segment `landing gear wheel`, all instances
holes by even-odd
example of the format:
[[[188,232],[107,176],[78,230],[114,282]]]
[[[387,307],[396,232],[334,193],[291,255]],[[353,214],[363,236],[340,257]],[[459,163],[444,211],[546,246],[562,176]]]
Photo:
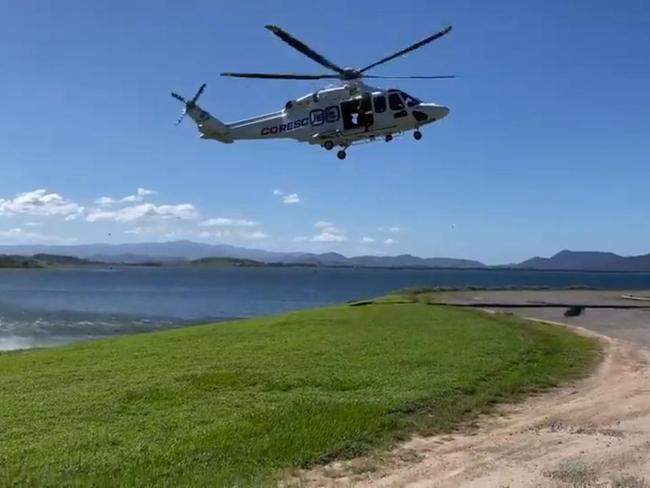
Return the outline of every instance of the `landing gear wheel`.
[[[392,141],[393,136],[390,134],[389,134],[385,136],[385,142],[389,142]]]
[[[337,155],[338,159],[343,160],[346,158],[346,152],[345,150],[341,150],[337,152]]]
[[[333,149],[334,148],[334,144],[333,141],[329,140],[327,141],[325,141],[323,145],[324,148],[329,151]]]
[[[415,139],[416,140],[420,140],[422,137],[422,133],[418,130],[416,130],[413,135]]]

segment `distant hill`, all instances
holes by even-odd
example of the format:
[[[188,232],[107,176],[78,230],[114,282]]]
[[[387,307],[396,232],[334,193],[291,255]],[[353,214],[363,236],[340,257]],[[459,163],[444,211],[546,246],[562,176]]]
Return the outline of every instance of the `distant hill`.
[[[39,262],[32,258],[24,256],[16,255],[0,255],[0,269],[15,268],[39,268],[43,267]]]
[[[409,267],[479,268],[486,266],[478,261],[448,258],[421,258],[409,255],[393,256],[362,256],[350,258],[335,252],[322,253],[282,252],[244,248],[223,244],[212,245],[187,241],[174,241],[168,242],[121,244],[44,245],[28,245],[0,246],[0,253],[7,253],[31,256],[38,254],[52,254],[73,256],[98,262],[132,264],[146,262],[156,262],[169,263],[206,258],[230,258],[257,261],[265,263],[290,264],[303,264],[319,266]]]
[[[251,267],[264,266],[265,263],[248,259],[213,257],[208,258],[203,258],[191,261],[190,264],[195,266],[216,267]]]
[[[349,258],[348,261],[356,266],[375,267],[417,267],[440,268],[486,268],[486,265],[478,261],[462,259],[446,258],[422,258],[406,254],[397,256],[362,256]]]
[[[564,250],[549,258],[535,257],[513,266],[515,268],[535,269],[544,270],[585,270],[608,271],[650,271],[650,254],[637,256],[625,257],[613,253],[605,252],[589,252]]]
[[[519,263],[497,266],[488,266],[476,260],[437,257],[423,258],[407,254],[395,256],[363,256],[347,257],[336,252],[318,253],[269,251],[245,248],[224,244],[213,245],[188,241],[120,244],[44,245],[0,245],[0,254],[12,255],[16,258],[29,259],[57,264],[85,264],[92,262],[131,264],[167,264],[184,263],[209,258],[204,264],[225,265],[225,260],[241,260],[239,265],[254,265],[258,263],[281,265],[335,266],[356,267],[488,269],[582,270],[591,271],[650,271],[650,254],[627,257],[607,252],[588,252],[564,250],[549,258],[535,257]],[[238,265],[231,261],[228,265]]]
[[[32,256],[16,255],[0,255],[0,268],[40,268],[48,266],[71,266],[93,264],[93,262],[83,259],[71,256],[67,256],[41,253]]]
[[[49,265],[80,265],[93,264],[93,262],[91,261],[73,256],[68,256],[52,254],[40,253],[32,256],[32,258],[44,264]]]

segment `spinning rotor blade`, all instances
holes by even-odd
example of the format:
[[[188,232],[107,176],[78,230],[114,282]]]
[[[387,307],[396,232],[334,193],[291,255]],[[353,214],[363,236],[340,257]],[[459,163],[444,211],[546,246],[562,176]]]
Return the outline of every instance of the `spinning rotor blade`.
[[[184,110],[183,111],[180,116],[177,120],[175,124],[175,125],[179,125],[181,123],[185,116],[187,112],[188,111]]]
[[[195,95],[191,101],[192,104],[194,104],[198,99],[203,92],[206,86],[206,83],[203,83],[200,87]]]
[[[364,78],[387,79],[452,79],[457,77],[453,75],[426,76],[393,76],[371,75],[364,75]]]
[[[306,80],[329,79],[339,79],[338,75],[323,74],[319,75],[284,74],[262,73],[235,73],[227,72],[225,73],[221,73],[221,76],[244,78],[271,79],[298,80]]]
[[[343,73],[344,70],[307,46],[280,28],[274,25],[268,25],[264,27],[270,31],[292,47],[321,65],[339,73]],[[298,78],[301,79],[317,79],[315,78]]]
[[[177,120],[175,125],[179,125],[182,121],[186,115],[188,110],[194,108],[196,102],[203,92],[206,86],[205,82],[199,88],[194,96],[191,100],[187,100],[183,97],[175,92],[171,92],[171,96],[176,99],[183,103],[185,106],[180,116]]]
[[[403,55],[409,52],[419,48],[429,43],[442,37],[447,34],[452,30],[452,26],[448,26],[448,27],[439,32],[428,37],[406,48],[363,68],[359,71],[362,73],[370,69],[394,59]]]

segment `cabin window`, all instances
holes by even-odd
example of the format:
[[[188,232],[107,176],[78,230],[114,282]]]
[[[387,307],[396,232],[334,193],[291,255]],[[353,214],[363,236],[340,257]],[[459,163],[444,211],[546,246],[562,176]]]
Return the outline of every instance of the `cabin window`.
[[[404,109],[404,104],[399,94],[397,93],[393,93],[389,94],[389,105],[391,109],[395,111],[402,110]]]
[[[322,125],[325,121],[324,111],[321,109],[315,109],[310,112],[310,123],[313,127],[314,126]]]
[[[386,111],[387,104],[386,103],[386,97],[383,95],[376,95],[373,100],[374,106],[374,111],[377,113],[382,113]]]
[[[340,118],[340,114],[338,106],[330,106],[325,109],[325,119],[327,123],[332,123],[337,122]]]

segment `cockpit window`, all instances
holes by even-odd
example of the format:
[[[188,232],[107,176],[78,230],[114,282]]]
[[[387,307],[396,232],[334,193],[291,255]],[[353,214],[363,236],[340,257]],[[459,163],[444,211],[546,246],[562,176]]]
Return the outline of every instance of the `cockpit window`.
[[[395,111],[404,109],[404,104],[400,96],[397,92],[394,92],[389,94],[389,105],[391,109]]]
[[[412,107],[420,104],[422,102],[416,98],[409,95],[404,92],[400,92],[402,97],[404,101],[408,107]]]

